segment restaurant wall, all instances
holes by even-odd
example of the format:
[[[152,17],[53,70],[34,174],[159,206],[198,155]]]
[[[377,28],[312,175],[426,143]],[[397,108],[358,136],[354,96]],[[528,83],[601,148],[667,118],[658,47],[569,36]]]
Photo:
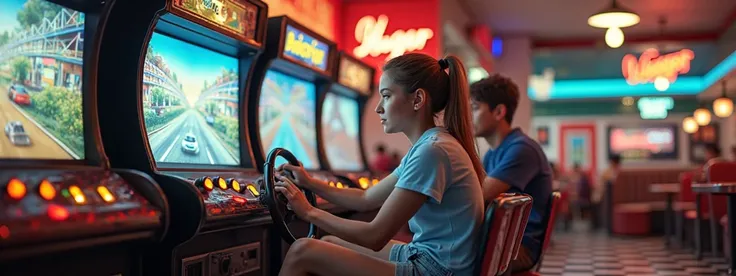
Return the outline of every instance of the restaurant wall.
[[[622,164],[624,168],[658,168],[687,167],[692,165],[689,156],[689,135],[682,130],[682,119],[690,114],[670,114],[665,120],[643,120],[634,115],[576,116],[535,116],[531,122],[531,127],[535,129],[544,126],[548,127],[549,144],[542,147],[548,159],[552,162],[559,163],[560,157],[560,127],[564,125],[577,124],[595,124],[596,139],[595,144],[595,153],[597,166],[596,171],[601,172],[608,166],[607,139],[607,130],[609,126],[630,126],[653,125],[659,123],[676,124],[678,128],[678,160],[666,161],[627,161]],[[734,142],[733,138],[736,131],[733,126],[735,122],[734,116],[724,119],[718,118],[713,120],[719,124],[720,146],[726,158],[735,158],[730,154],[730,149]],[[536,131],[530,135],[536,139]]]

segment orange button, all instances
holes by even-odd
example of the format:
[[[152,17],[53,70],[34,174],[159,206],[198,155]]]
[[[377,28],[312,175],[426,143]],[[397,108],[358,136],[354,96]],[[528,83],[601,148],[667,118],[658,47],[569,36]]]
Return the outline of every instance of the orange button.
[[[22,199],[25,195],[27,191],[26,185],[23,182],[16,178],[12,178],[8,183],[6,187],[7,192],[10,197],[14,199],[18,200]]]
[[[42,198],[46,200],[51,200],[56,196],[56,192],[55,188],[49,181],[44,179],[39,185],[39,193]]]
[[[203,182],[204,188],[207,190],[211,190],[215,187],[214,186],[212,179],[206,176]]]

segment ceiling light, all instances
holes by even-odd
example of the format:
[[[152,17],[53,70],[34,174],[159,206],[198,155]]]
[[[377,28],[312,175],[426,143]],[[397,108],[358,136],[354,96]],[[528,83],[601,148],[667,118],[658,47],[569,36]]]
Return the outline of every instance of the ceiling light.
[[[732,114],[734,106],[732,100],[728,98],[719,98],[714,101],[713,106],[714,114],[719,117],[724,118],[728,117]]]
[[[633,26],[639,23],[640,19],[639,15],[628,9],[619,6],[616,0],[613,0],[612,5],[609,7],[593,15],[588,18],[588,26],[599,28],[621,28]]]
[[[682,124],[683,130],[687,133],[695,133],[698,129],[699,127],[697,123],[693,117],[686,117],[685,119],[684,117]]]
[[[733,112],[734,105],[732,100],[726,96],[727,89],[725,80],[722,84],[722,96],[713,102],[713,110],[715,115],[719,117],[724,118],[729,117]]]
[[[621,46],[624,42],[624,34],[620,28],[616,27],[612,27],[607,30],[605,36],[605,41],[608,46],[612,48],[617,48]]]
[[[711,114],[709,110],[705,108],[702,107],[695,110],[693,116],[698,125],[703,126],[707,125],[710,123],[711,119]]]

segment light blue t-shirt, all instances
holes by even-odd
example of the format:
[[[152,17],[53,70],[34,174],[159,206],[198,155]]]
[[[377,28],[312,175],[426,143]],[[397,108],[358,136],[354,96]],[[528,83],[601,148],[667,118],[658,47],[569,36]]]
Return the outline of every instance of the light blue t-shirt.
[[[413,240],[409,245],[427,253],[438,262],[458,275],[471,275],[477,251],[477,239],[483,220],[484,207],[481,186],[470,157],[461,145],[445,128],[435,127],[425,132],[411,148],[393,173],[399,179],[395,187],[414,191],[428,196],[427,200],[409,222],[410,230],[414,233]]]

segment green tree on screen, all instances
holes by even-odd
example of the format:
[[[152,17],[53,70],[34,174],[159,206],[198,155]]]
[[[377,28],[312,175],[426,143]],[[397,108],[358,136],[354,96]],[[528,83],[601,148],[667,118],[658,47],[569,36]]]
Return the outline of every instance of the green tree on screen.
[[[10,34],[7,30],[0,34],[0,46],[7,44],[10,40]]]
[[[155,87],[151,89],[151,92],[152,106],[158,106],[163,105],[164,93],[160,87]]]
[[[22,83],[28,79],[28,75],[31,68],[30,62],[27,58],[23,57],[18,57],[12,61],[11,65],[12,75],[15,80]]]
[[[153,47],[150,43],[147,48],[146,59],[147,60],[149,61],[153,59],[154,57],[154,52]]]
[[[27,29],[34,25],[40,25],[44,18],[53,19],[61,10],[61,6],[46,1],[38,0],[28,0],[23,6],[23,7],[17,14],[17,19],[19,23],[22,27]]]

